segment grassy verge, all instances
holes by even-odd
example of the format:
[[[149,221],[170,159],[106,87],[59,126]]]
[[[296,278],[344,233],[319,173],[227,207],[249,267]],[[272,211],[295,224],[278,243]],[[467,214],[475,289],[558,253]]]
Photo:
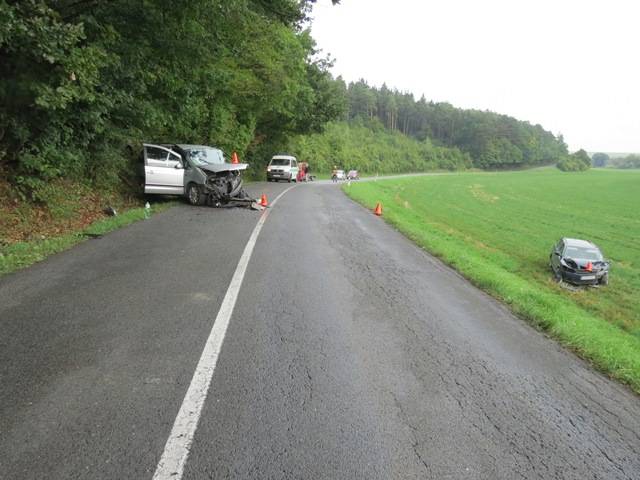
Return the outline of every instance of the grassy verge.
[[[20,241],[0,248],[0,276],[5,274],[10,273],[38,262],[53,254],[63,251],[85,240],[94,236],[102,235],[145,218],[145,209],[141,207],[129,209],[118,215],[97,220],[84,229],[78,231],[26,241]],[[166,202],[153,205],[151,209],[151,214],[164,210],[175,204],[175,202]]]
[[[414,178],[355,184],[344,190],[354,199],[371,209],[380,201],[384,207],[384,218],[419,245],[444,260],[479,287],[509,305],[515,313],[548,332],[603,371],[627,384],[640,394],[640,252],[638,246],[640,219],[629,206],[639,204],[640,175],[633,177],[626,173],[596,172],[574,175],[548,171],[493,174],[468,174]],[[561,288],[550,279],[547,260],[551,245],[563,235],[595,240],[613,261],[611,284],[607,288],[570,291]],[[567,198],[567,183],[580,182],[580,188]]]

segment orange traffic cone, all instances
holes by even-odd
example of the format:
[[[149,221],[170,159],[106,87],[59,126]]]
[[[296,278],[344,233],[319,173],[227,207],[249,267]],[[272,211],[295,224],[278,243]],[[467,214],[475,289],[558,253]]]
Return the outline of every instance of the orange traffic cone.
[[[268,203],[267,198],[265,194],[262,194],[260,204],[261,206],[266,207],[268,206]]]
[[[382,208],[381,203],[378,202],[374,210],[374,214],[378,216],[382,216]]]
[[[234,151],[232,155],[232,164],[238,164],[239,162],[238,156],[236,152]]]

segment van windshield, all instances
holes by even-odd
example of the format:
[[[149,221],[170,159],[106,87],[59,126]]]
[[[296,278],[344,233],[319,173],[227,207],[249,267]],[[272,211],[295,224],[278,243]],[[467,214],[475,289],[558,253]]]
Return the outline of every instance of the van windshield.
[[[289,166],[290,164],[290,159],[272,159],[270,163],[271,166]]]
[[[192,149],[188,151],[189,158],[195,165],[199,166],[203,166],[209,164],[221,164],[225,163],[223,153],[221,150],[213,148],[203,148],[201,149]]]

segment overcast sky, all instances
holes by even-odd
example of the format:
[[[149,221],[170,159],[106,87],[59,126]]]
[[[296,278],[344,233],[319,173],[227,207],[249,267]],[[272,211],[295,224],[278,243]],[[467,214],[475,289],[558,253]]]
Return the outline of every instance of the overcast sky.
[[[363,78],[371,85],[386,85],[437,101],[447,101],[458,107],[492,110],[540,125],[556,134],[562,133],[571,150],[583,148],[589,151],[622,152],[640,152],[640,0],[342,0],[341,5],[331,6],[331,0],[319,0],[313,11],[312,33],[320,48],[336,60],[333,72],[350,82]]]

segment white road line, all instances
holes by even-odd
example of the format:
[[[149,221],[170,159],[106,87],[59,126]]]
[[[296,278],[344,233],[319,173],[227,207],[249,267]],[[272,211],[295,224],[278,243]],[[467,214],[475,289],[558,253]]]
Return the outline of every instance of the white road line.
[[[238,264],[222,303],[182,404],[174,423],[163,453],[153,477],[154,480],[180,480],[183,475],[184,468],[207,394],[228,326],[243,280],[248,263],[250,259],[259,234],[271,210],[266,209],[261,216],[250,237]],[[290,190],[293,186],[280,193],[270,205],[274,206],[281,197]]]

